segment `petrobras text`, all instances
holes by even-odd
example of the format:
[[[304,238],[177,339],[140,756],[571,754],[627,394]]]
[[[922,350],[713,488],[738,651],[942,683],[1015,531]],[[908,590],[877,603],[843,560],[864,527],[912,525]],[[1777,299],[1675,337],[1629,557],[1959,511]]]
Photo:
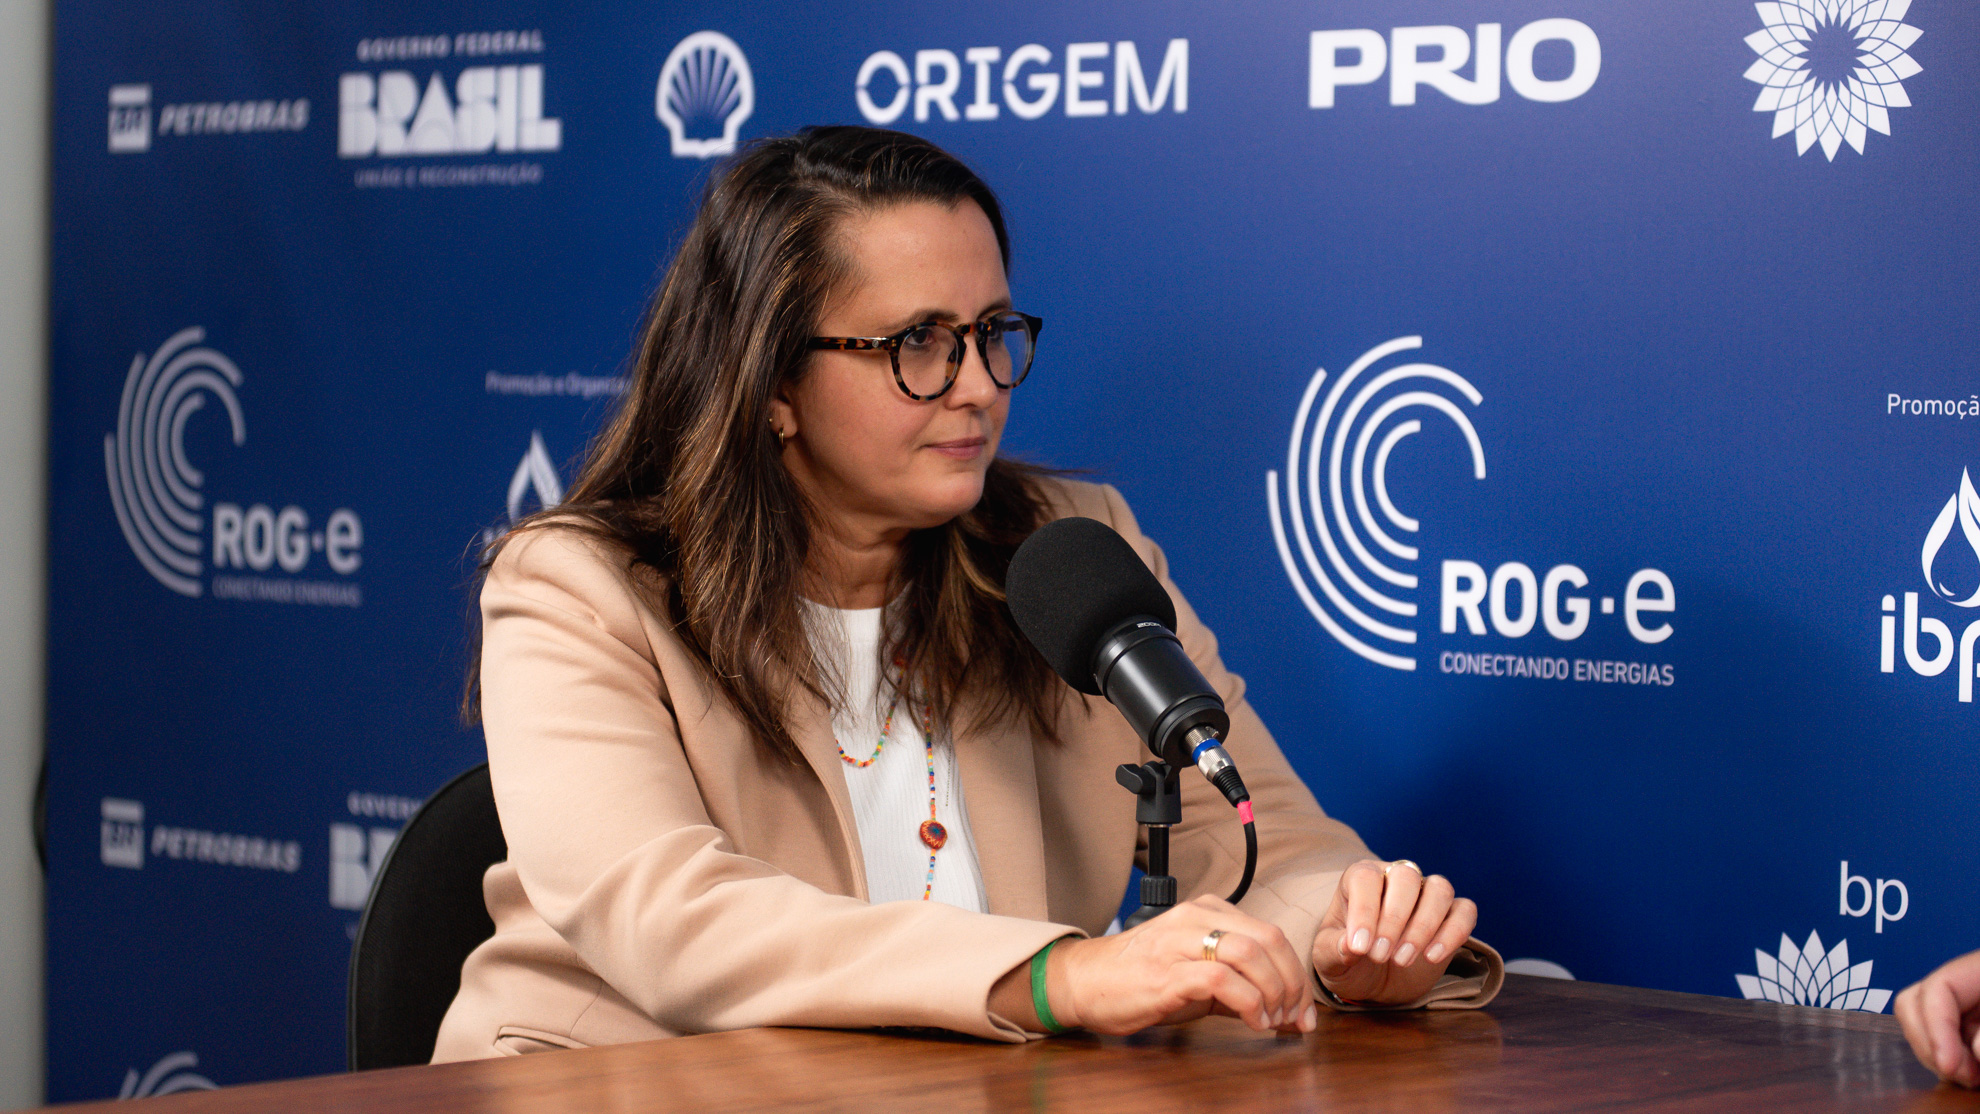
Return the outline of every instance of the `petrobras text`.
[[[159,106],[153,127],[152,87],[148,84],[123,84],[110,87],[108,150],[112,153],[142,153],[149,150],[154,136],[226,135],[302,131],[308,126],[312,106],[307,98],[175,103]]]
[[[902,55],[890,50],[878,50],[865,59],[855,77],[855,101],[863,117],[873,125],[890,126],[912,107],[915,122],[927,122],[933,112],[945,120],[990,121],[1000,119],[1005,109],[1021,120],[1038,120],[1059,104],[1067,117],[1090,117],[1187,111],[1189,91],[1189,41],[1178,37],[1167,41],[1158,64],[1151,49],[1146,68],[1141,50],[1134,41],[1070,43],[1060,53],[1031,42],[1006,53],[1002,46],[971,46],[960,54],[942,48],[914,50],[912,68]]]
[[[300,865],[301,853],[299,841],[213,832],[167,825],[155,825],[150,828],[149,851],[151,857],[294,873]],[[103,798],[100,803],[102,817],[100,858],[104,865],[129,869],[144,869],[146,859],[145,812],[143,802],[118,798]]]

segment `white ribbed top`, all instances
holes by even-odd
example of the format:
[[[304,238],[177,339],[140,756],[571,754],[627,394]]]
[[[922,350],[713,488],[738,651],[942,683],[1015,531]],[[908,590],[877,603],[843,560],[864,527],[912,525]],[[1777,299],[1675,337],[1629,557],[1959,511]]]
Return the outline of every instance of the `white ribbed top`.
[[[911,714],[905,700],[894,714],[888,740],[871,766],[859,767],[840,762],[854,811],[871,903],[921,899],[926,885],[930,852],[919,836],[919,826],[931,816],[927,745],[919,724],[919,708]],[[834,609],[806,600],[807,620],[816,653],[828,669],[836,669],[844,699],[833,710],[833,729],[843,753],[861,762],[874,754],[894,693],[882,685],[879,656],[884,609]],[[936,819],[948,830],[947,842],[937,854],[931,899],[974,912],[988,911],[949,732],[937,725],[934,744]]]

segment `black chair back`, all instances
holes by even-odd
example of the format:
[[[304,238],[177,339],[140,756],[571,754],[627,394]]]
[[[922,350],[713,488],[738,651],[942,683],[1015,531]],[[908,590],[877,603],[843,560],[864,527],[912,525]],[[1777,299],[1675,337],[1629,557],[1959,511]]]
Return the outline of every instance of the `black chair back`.
[[[431,1059],[441,1021],[458,990],[463,962],[473,949],[493,935],[494,927],[485,906],[481,882],[488,867],[507,858],[506,844],[496,812],[488,768],[484,763],[454,778],[436,792],[412,815],[378,868],[353,947],[348,988],[347,1059],[351,1071],[425,1063]]]

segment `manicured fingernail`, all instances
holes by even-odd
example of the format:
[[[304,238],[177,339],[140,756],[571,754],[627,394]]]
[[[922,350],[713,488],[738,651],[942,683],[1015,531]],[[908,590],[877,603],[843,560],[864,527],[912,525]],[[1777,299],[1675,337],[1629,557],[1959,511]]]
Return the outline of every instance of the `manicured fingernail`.
[[[1425,953],[1425,958],[1432,962],[1437,962],[1442,960],[1446,950],[1445,946],[1440,942],[1433,942],[1428,948]]]
[[[1303,1023],[1304,1029],[1309,1032],[1313,1030],[1317,1027],[1317,1008],[1313,1005],[1309,1004],[1304,1012]]]
[[[1369,947],[1370,931],[1364,928],[1360,930],[1354,935],[1351,945],[1351,950],[1360,953],[1365,953]]]
[[[1406,942],[1397,950],[1394,961],[1396,966],[1403,967],[1409,966],[1415,957],[1416,951],[1414,944]]]
[[[1391,944],[1390,940],[1385,937],[1377,940],[1371,956],[1376,962],[1383,962],[1387,960]]]

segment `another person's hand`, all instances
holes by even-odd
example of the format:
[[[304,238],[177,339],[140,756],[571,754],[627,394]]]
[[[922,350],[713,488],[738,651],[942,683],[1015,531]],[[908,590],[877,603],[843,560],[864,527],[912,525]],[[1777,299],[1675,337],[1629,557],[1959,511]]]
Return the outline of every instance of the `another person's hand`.
[[[1388,864],[1364,859],[1346,869],[1314,941],[1311,961],[1324,986],[1337,997],[1354,1003],[1400,1005],[1412,1002],[1432,988],[1475,927],[1478,912],[1472,900],[1456,897],[1452,884],[1441,875],[1424,876],[1412,861],[1400,860]]]
[[[1920,1061],[1942,1079],[1970,1088],[1980,1086],[1980,950],[1951,960],[1898,995],[1894,1011],[1913,1050]]]
[[[1153,1025],[1188,1021],[1212,1012],[1238,1018],[1258,1031],[1283,1029],[1309,1033],[1317,1024],[1317,1015],[1303,963],[1280,930],[1213,896],[1200,896],[1138,926],[1114,935],[1061,942],[1047,958],[1047,984],[1052,1010],[1061,1024],[1112,1034],[1132,1033]],[[1220,932],[1212,947],[1205,942],[1212,932]]]

